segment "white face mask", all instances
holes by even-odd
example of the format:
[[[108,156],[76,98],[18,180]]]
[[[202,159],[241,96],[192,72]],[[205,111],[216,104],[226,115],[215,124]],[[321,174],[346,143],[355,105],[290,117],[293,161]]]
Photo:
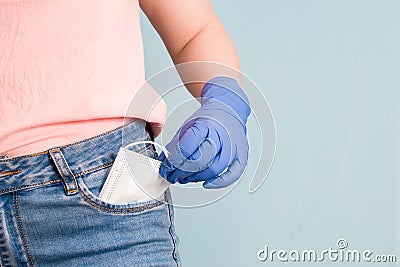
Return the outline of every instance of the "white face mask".
[[[121,147],[114,162],[110,172],[103,186],[99,195],[100,199],[107,203],[114,204],[127,204],[146,201],[154,199],[159,199],[165,191],[171,184],[165,179],[159,175],[159,170],[161,162],[157,160],[130,150],[128,148],[135,145],[145,143],[153,144],[161,148],[166,156],[168,156],[168,152],[165,148],[154,142],[150,141],[141,141],[132,143],[124,147]]]

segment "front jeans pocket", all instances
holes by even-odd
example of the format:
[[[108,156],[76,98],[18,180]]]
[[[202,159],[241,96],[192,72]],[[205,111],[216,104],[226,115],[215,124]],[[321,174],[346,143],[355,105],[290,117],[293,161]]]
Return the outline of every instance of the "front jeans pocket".
[[[177,244],[173,229],[173,219],[171,215],[169,206],[162,202],[153,201],[124,205],[112,205],[99,201],[93,193],[86,186],[83,179],[79,179],[79,193],[72,195],[66,195],[61,184],[40,187],[33,190],[23,190],[14,193],[12,209],[16,217],[15,233],[19,234],[22,243],[20,246],[26,257],[17,259],[21,263],[28,259],[32,266],[155,266],[177,266],[179,261],[177,255]],[[93,186],[89,181],[88,186]],[[96,188],[91,188],[96,193]]]
[[[167,201],[165,192],[161,198],[162,199],[153,199],[148,201],[132,203],[128,204],[114,204],[108,203],[102,200],[98,197],[101,189],[105,181],[110,170],[110,167],[92,172],[76,178],[77,180],[79,188],[79,193],[83,201],[84,201],[92,207],[103,212],[111,213],[116,214],[136,214],[150,211],[154,209],[161,208],[166,205]]]

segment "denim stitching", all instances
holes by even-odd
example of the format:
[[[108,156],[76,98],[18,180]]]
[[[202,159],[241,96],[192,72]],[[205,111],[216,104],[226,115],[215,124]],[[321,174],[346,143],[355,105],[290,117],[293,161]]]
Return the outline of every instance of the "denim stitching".
[[[113,164],[113,162],[111,162],[95,167],[89,169],[73,175],[76,177],[78,177],[86,174],[91,173],[100,169],[111,167]]]
[[[55,164],[56,164],[58,171],[58,175],[59,173],[63,180],[63,186],[64,188],[67,192],[69,194],[77,193],[78,191],[76,181],[74,178],[72,179],[74,183],[76,188],[74,189],[70,189],[68,180],[64,174],[61,170],[62,170],[61,166],[59,164],[57,159],[52,157]],[[62,154],[61,155],[61,159],[66,166],[68,166],[64,160]],[[53,151],[60,152],[61,153],[59,148],[55,148],[57,149],[50,150]]]
[[[67,181],[66,183],[66,179],[63,173],[60,171],[58,171],[58,173],[62,178],[63,183],[62,184],[65,190],[65,191],[69,192],[70,191]],[[60,165],[58,164],[57,159],[52,157],[54,162],[56,165],[58,169],[59,170],[61,169]]]
[[[32,188],[44,185],[48,185],[54,183],[63,181],[61,179],[57,179],[55,180],[51,180],[49,181],[36,184],[26,185],[21,186],[12,188],[5,189],[0,191],[0,195],[6,193],[14,191],[17,191],[21,189]]]
[[[91,173],[98,170],[110,167],[112,166],[114,162],[109,162],[102,165],[94,167],[91,168],[80,172],[76,174],[74,174],[75,177],[79,177],[89,173]],[[137,151],[135,151],[135,152],[140,154],[145,151],[148,150],[148,147],[145,147]],[[155,155],[154,151],[153,154],[154,155]]]
[[[75,177],[78,177],[95,171],[101,169],[109,167],[113,165],[113,162],[111,162],[95,167],[79,172],[81,173],[74,174]],[[4,175],[2,175],[6,173],[0,173],[0,179],[7,176],[21,173],[22,171],[23,170],[18,170],[16,171],[10,172],[10,174]],[[33,157],[39,156],[39,153],[38,155],[30,154],[32,155],[21,156],[17,158],[8,159],[11,161],[12,160],[16,160],[20,158],[24,158],[32,156]],[[146,147],[134,152],[141,153],[145,151],[148,150],[148,147]],[[49,153],[47,152],[41,152],[40,155]],[[153,155],[157,155],[154,153],[153,151]]]
[[[41,155],[49,153],[47,151],[43,151],[43,152],[34,153],[32,154],[19,156],[7,159],[4,159],[0,160],[0,164],[2,162],[7,162],[14,161],[20,159],[32,157],[36,157]]]
[[[60,157],[66,168],[69,172],[72,177],[71,179],[74,185],[75,185],[75,189],[70,190],[69,188],[68,193],[72,194],[73,193],[77,193],[78,191],[78,186],[75,178],[67,163],[66,162],[64,157],[60,150],[59,149],[60,155]]]
[[[169,221],[170,221],[169,232],[170,235],[172,240],[173,246],[172,256],[174,260],[178,267],[179,267],[179,263],[177,258],[175,254],[176,254],[177,249],[177,245],[174,238],[172,230],[173,225],[172,214],[171,216],[170,205],[172,204],[168,203],[167,204],[168,208],[167,206]]]
[[[0,179],[2,178],[16,174],[18,174],[22,172],[22,170],[16,170],[16,171],[0,172]]]
[[[19,210],[18,198],[18,194],[16,191],[14,194],[13,192],[14,202],[14,206],[16,214],[16,218],[18,227],[19,234],[22,240],[24,249],[24,252],[28,259],[29,266],[34,266],[34,262],[30,252],[29,247],[25,233],[22,223]]]
[[[110,213],[115,214],[122,214],[137,213],[149,210],[155,208],[165,203],[161,200],[157,201],[153,203],[143,205],[134,207],[120,208],[108,208],[101,205],[97,203],[88,197],[81,189],[79,192],[83,199],[89,204],[95,208],[101,211]],[[164,200],[166,200],[165,196],[164,195]]]

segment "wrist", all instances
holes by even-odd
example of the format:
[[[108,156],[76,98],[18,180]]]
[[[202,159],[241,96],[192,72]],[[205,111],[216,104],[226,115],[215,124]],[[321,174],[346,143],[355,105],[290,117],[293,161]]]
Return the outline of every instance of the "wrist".
[[[227,107],[233,111],[241,122],[244,127],[251,112],[249,101],[246,94],[241,88],[237,81],[232,78],[222,76],[218,76],[211,79],[203,86],[201,93],[201,100],[202,106],[207,104],[211,102],[214,106],[216,105],[220,107],[220,109],[228,109]],[[218,101],[211,101],[216,100]]]

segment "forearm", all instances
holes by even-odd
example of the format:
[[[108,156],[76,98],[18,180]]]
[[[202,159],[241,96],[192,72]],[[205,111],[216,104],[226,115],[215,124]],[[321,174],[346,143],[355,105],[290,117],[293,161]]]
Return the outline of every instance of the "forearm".
[[[223,27],[208,0],[140,0],[140,6],[158,32],[175,64],[187,63],[191,62],[202,61],[213,62],[218,64],[201,63],[178,65],[177,69],[183,81],[184,82],[203,81],[201,83],[193,84],[185,84],[194,97],[199,97],[203,83],[216,76],[225,76],[235,78],[240,84],[241,80],[239,72],[239,62],[235,47],[228,34]]]
[[[177,70],[186,86],[193,96],[198,97],[202,94],[206,99],[200,107],[187,121],[178,132],[166,148],[170,153],[168,157],[163,153],[157,158],[162,162],[159,173],[171,183],[178,182],[182,183],[203,181],[204,188],[222,188],[230,185],[239,179],[243,172],[247,163],[249,146],[246,136],[246,121],[251,111],[245,94],[236,82],[232,78],[241,84],[241,77],[239,69],[239,60],[233,43],[214,12],[208,0],[140,0],[140,6],[150,20],[162,39],[175,64]],[[204,83],[217,76],[226,76],[213,79],[202,93]]]
[[[225,76],[234,78],[241,84],[240,69],[240,65],[238,56],[232,40],[219,21],[215,21],[208,24],[197,33],[183,46],[181,50],[176,53],[170,53],[175,64],[197,61],[202,61],[218,63],[218,64],[201,63],[189,64],[187,66],[182,68],[186,71],[180,71],[180,74],[183,81],[191,81],[199,79],[206,81],[216,76]],[[193,96],[198,97],[200,95],[203,83],[193,83],[186,86]],[[190,72],[186,70],[190,68]]]

